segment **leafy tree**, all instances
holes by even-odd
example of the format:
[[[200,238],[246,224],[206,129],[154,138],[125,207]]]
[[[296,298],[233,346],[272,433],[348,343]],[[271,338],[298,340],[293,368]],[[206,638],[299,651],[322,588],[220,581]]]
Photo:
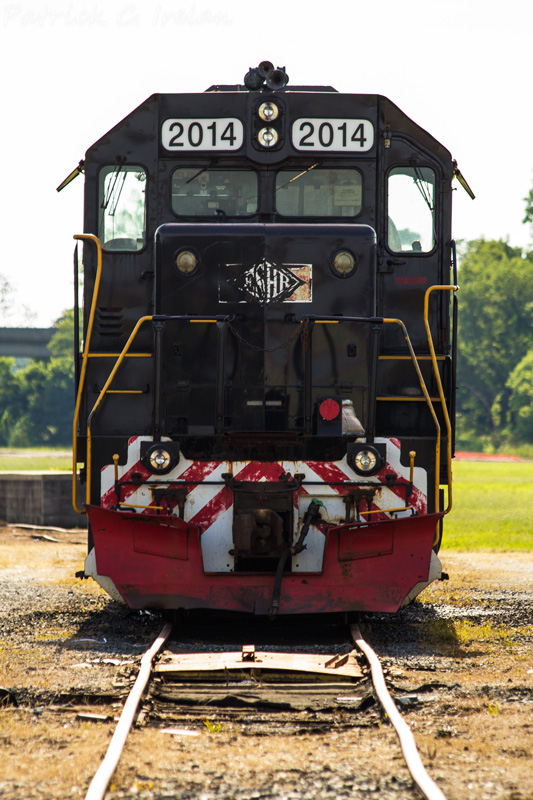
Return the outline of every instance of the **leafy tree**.
[[[519,442],[533,442],[533,349],[531,349],[517,365],[511,373],[506,384],[507,388],[510,392],[508,408],[509,431],[513,439]]]
[[[48,360],[34,360],[24,368],[16,371],[14,359],[0,359],[0,445],[18,446],[57,445],[69,446],[71,442],[72,420],[74,405],[74,370],[73,357],[74,312],[70,310],[65,312],[55,324],[56,331],[52,337],[49,347],[54,356]]]
[[[20,414],[22,403],[22,390],[20,381],[14,371],[16,361],[12,358],[0,358],[0,445],[5,446],[9,444],[11,435],[16,422]]]
[[[72,427],[74,366],[71,359],[54,357],[47,361],[34,361],[16,375],[20,382],[24,408],[13,428],[9,443],[13,446],[25,446],[66,445],[70,444]]]
[[[55,331],[47,347],[55,357],[60,357],[73,358],[74,328],[74,310],[71,309],[64,312],[60,318],[54,324]]]
[[[529,192],[527,197],[523,199],[526,205],[524,219],[521,221],[525,224],[533,225],[533,187]]]
[[[478,240],[468,244],[459,271],[460,297],[458,381],[458,408],[467,422],[468,427],[476,433],[491,435],[496,445],[507,416],[510,387],[506,386],[509,375],[530,349],[533,337],[533,254],[523,254],[520,248],[513,248],[507,242]]]

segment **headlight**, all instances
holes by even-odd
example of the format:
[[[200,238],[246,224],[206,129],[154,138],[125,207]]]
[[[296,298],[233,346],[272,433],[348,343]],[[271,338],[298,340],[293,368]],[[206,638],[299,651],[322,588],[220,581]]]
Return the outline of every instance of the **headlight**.
[[[370,475],[376,472],[380,468],[381,462],[381,455],[373,448],[369,446],[361,449],[355,454],[353,464],[356,472],[362,475]]]
[[[273,147],[278,141],[279,136],[277,131],[271,127],[264,127],[259,131],[258,136],[258,141],[260,145],[266,148]]]
[[[334,274],[335,274],[341,277],[348,277],[354,272],[356,265],[355,258],[352,253],[346,250],[343,250],[336,253],[333,258],[331,263]]]
[[[269,122],[274,120],[278,117],[279,111],[278,107],[274,103],[270,102],[265,102],[260,105],[258,112],[259,116],[264,122]]]
[[[166,450],[162,448],[157,448],[150,452],[149,461],[150,466],[155,473],[162,473],[168,470],[172,460],[170,453]]]
[[[175,260],[176,265],[181,274],[189,277],[196,269],[198,265],[198,258],[192,251],[185,250],[178,253]]]
[[[180,461],[180,447],[178,442],[167,441],[154,443],[148,442],[141,442],[141,462],[145,468],[155,475],[165,475],[171,472]]]

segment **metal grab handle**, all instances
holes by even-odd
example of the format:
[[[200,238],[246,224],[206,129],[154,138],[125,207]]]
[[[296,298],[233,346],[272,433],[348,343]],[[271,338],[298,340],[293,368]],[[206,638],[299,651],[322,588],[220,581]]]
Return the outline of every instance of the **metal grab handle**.
[[[84,386],[91,339],[97,303],[100,282],[102,270],[102,246],[98,237],[92,234],[77,234],[72,237],[76,240],[91,241],[96,245],[97,251],[97,268],[86,338],[84,343],[82,365],[77,393],[73,423],[72,496],[72,502],[74,510],[80,514],[86,514],[85,510],[80,508],[77,503],[77,431],[82,394]]]
[[[447,461],[448,483],[448,504],[444,514],[448,514],[451,510],[452,506],[452,469],[451,464],[452,436],[451,423],[444,394],[442,383],[439,371],[431,332],[429,324],[429,298],[432,291],[451,291],[455,292],[459,290],[459,286],[455,285],[435,285],[428,288],[425,294],[424,303],[424,323],[436,382],[447,431]],[[440,483],[440,463],[436,477],[436,510],[439,511],[438,491]]]

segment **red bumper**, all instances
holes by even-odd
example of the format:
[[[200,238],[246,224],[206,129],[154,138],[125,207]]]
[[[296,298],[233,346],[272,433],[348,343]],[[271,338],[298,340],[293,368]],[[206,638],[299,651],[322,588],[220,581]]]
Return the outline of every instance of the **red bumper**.
[[[242,573],[204,573],[199,529],[184,522],[176,516],[158,516],[113,511],[96,506],[88,506],[88,514],[93,536],[98,574],[110,578],[128,605],[138,609],[208,608],[267,614],[271,606],[274,583],[274,574]],[[417,583],[427,581],[435,530],[442,513],[436,513],[377,522],[344,525],[329,529],[326,534],[323,568],[320,573],[288,573],[283,577],[279,613],[285,614],[334,612],[358,610],[394,612]]]

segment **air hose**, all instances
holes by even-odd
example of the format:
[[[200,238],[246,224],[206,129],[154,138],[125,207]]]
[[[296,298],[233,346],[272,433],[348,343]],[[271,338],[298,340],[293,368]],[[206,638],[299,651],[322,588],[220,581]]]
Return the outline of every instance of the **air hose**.
[[[281,591],[281,583],[286,563],[289,556],[295,555],[301,552],[305,549],[304,541],[311,525],[315,523],[320,517],[320,509],[323,505],[322,501],[312,500],[304,516],[303,521],[298,540],[293,546],[286,549],[281,555],[277,566],[274,585],[272,601],[269,616],[271,620],[275,619],[277,615],[279,607]]]

